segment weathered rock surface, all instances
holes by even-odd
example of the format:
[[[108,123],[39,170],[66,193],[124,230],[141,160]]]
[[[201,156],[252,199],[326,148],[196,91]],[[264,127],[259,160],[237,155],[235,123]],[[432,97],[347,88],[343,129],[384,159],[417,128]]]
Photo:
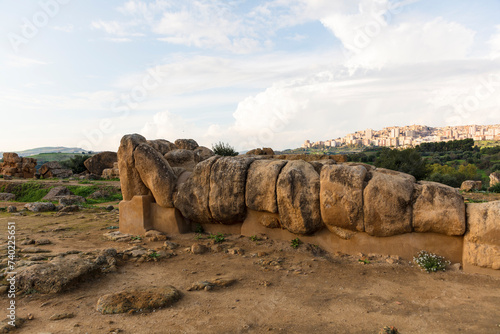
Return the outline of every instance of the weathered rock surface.
[[[326,226],[331,230],[332,227],[336,227],[356,231],[364,231],[363,196],[363,192],[367,170],[362,166],[331,165],[323,166],[320,176],[320,182],[321,186],[320,195],[321,216]]]
[[[146,144],[139,144],[134,151],[135,166],[140,176],[142,181],[151,192],[157,204],[163,207],[173,207],[173,194],[176,182],[176,177],[171,167],[161,154],[150,146]]]
[[[0,165],[0,175],[11,177],[28,178],[33,178],[36,172],[36,168],[37,160],[32,158],[23,158],[19,157],[17,153],[5,152],[7,153],[3,153],[3,161]]]
[[[334,160],[330,159],[326,160],[313,161],[309,162],[313,167],[318,174],[321,174],[321,169],[322,171],[323,166],[328,165],[335,165],[336,163]]]
[[[175,142],[175,146],[179,149],[194,150],[199,147],[198,143],[195,140],[191,139],[177,139]]]
[[[464,238],[464,262],[477,266],[490,268],[500,270],[500,201],[495,201],[486,203],[475,203],[467,204],[467,231]]]
[[[72,176],[73,174],[72,170],[63,168],[58,161],[52,161],[44,164],[40,167],[39,171],[40,175],[44,178],[67,178]]]
[[[110,179],[119,178],[120,176],[118,162],[115,162],[112,168],[108,168],[103,170],[102,174],[102,178],[106,179]]]
[[[467,191],[465,192],[470,192],[476,190],[481,190],[482,188],[482,183],[481,181],[467,180],[461,184],[460,190]]]
[[[246,184],[246,195],[245,193],[246,206],[251,209],[257,211],[263,211],[273,213],[278,213],[277,195],[276,188],[278,177],[282,169],[287,162],[283,160],[256,160],[251,164],[249,169]]]
[[[64,257],[57,257],[47,263],[37,264],[27,267],[18,268],[17,281],[17,288],[21,291],[35,290],[41,293],[57,293],[66,290],[83,281],[96,276],[100,271],[99,266],[87,259],[83,259],[76,255],[72,255]]]
[[[35,212],[40,212],[55,211],[56,209],[55,205],[53,203],[47,202],[34,202],[32,203],[28,203],[24,206],[30,211]]]
[[[489,175],[490,182],[490,187],[496,186],[495,185],[500,183],[500,172],[494,172]]]
[[[195,222],[202,223],[213,223],[209,207],[210,177],[212,166],[220,157],[214,156],[197,164],[192,173],[186,181],[179,186],[179,189],[175,197],[174,206],[179,209],[183,216]]]
[[[96,310],[104,314],[112,314],[123,313],[131,311],[152,311],[152,310],[170,306],[181,298],[179,291],[172,286],[164,286],[166,287],[146,288],[136,289],[128,291],[123,291],[102,296],[97,303]]]
[[[15,200],[16,196],[15,194],[9,193],[0,193],[0,201],[11,201]]]
[[[195,159],[196,163],[198,163],[207,159],[215,155],[213,151],[212,150],[208,148],[203,146],[199,146],[193,151],[195,155]]]
[[[431,232],[449,235],[461,235],[465,234],[466,224],[465,204],[463,198],[457,189],[438,183],[422,181],[415,185],[415,202],[413,206],[413,228],[415,232]]]
[[[210,179],[209,206],[212,217],[214,221],[224,224],[231,224],[243,221],[246,215],[245,192],[247,173],[250,165],[255,159],[247,157],[236,158],[234,157],[222,157],[215,162],[211,168]]]
[[[162,155],[164,155],[172,150],[174,150],[178,148],[174,144],[167,140],[163,139],[158,139],[156,140],[148,140],[147,143],[149,145],[159,152]]]
[[[251,150],[246,153],[248,155],[266,155],[271,156],[275,154],[272,148],[258,148]]]
[[[131,200],[134,195],[147,195],[150,193],[149,189],[145,186],[140,177],[138,172],[135,167],[134,151],[139,144],[146,143],[146,139],[142,136],[137,134],[132,134],[130,135],[125,135],[121,140],[117,155],[120,174],[120,179],[121,189],[124,200]]]
[[[391,173],[381,172],[378,169],[372,172],[372,178],[365,188],[363,193],[364,209],[364,221],[365,231],[370,235],[382,237],[412,232],[412,196],[414,188],[414,183],[410,177]]]
[[[209,280],[201,281],[194,283],[191,287],[186,290],[190,291],[203,290],[207,291],[212,290],[218,288],[224,288],[233,285],[236,281],[235,279],[217,278]]]
[[[300,160],[288,162],[283,168],[278,178],[277,187],[277,196],[278,208],[281,224],[285,228],[293,233],[300,234],[311,234],[318,230],[322,227],[319,196],[320,188],[320,182],[319,175],[310,164]]]
[[[183,168],[187,170],[193,170],[197,162],[195,160],[195,155],[194,151],[190,150],[182,149],[175,149],[165,154],[165,158],[168,162],[171,167],[179,167]]]
[[[97,154],[91,157],[84,161],[85,166],[89,172],[98,175],[102,175],[104,169],[113,168],[115,162],[117,162],[117,153],[115,152],[106,151]]]
[[[63,206],[69,206],[77,204],[81,204],[86,202],[85,198],[81,196],[73,195],[67,195],[69,196],[65,196],[59,197],[59,204]]]
[[[61,186],[57,186],[49,190],[46,196],[43,197],[42,200],[47,201],[57,201],[60,197],[65,196],[73,195],[70,190],[65,187]]]

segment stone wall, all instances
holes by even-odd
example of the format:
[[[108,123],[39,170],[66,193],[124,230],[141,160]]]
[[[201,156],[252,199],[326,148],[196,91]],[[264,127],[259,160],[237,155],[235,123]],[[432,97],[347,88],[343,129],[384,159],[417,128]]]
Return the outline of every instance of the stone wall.
[[[183,140],[190,144],[179,150],[177,141],[173,144],[167,141],[148,141],[140,135],[127,135],[122,138],[118,155],[124,201],[120,205],[120,228],[123,232],[141,234],[150,229],[156,229],[170,233],[183,233],[197,223],[221,232],[228,231],[245,234],[261,232],[280,238],[291,238],[296,234],[332,251],[384,253],[410,258],[420,250],[434,251],[457,262],[466,262],[472,266],[497,269],[497,258],[500,254],[499,219],[498,210],[500,202],[487,203],[492,207],[478,204],[467,209],[458,190],[439,183],[417,181],[411,175],[358,163],[346,163],[343,156],[251,156],[223,157],[207,154],[198,159],[194,158],[198,146],[194,140]],[[495,237],[478,237],[481,233]]]
[[[36,170],[36,166],[37,160],[32,158],[23,158],[19,157],[17,153],[4,153],[3,158],[4,162],[0,164],[0,175],[4,175],[22,178],[34,178]]]

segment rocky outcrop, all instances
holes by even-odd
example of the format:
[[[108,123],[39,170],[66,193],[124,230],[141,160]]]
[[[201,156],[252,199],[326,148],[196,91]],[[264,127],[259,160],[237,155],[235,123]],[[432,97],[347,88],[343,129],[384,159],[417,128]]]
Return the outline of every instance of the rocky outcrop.
[[[91,157],[84,161],[85,166],[90,173],[98,175],[102,175],[103,170],[113,168],[115,163],[117,162],[117,153],[115,152],[106,151],[97,154]]]
[[[169,164],[159,152],[147,144],[143,143],[138,145],[135,149],[133,155],[134,155],[135,167],[143,183],[151,192],[156,202],[163,207],[173,207],[173,197],[176,181],[176,177],[172,169]]]
[[[362,166],[328,165],[322,168],[320,176],[321,187],[320,194],[320,200],[321,214],[323,221],[328,228],[333,227],[347,229],[355,231],[364,231],[363,196],[363,192],[367,170]]]
[[[102,174],[102,178],[107,180],[112,179],[119,178],[120,176],[119,171],[118,162],[116,162],[113,164],[113,168],[108,168],[103,170]]]
[[[262,211],[272,213],[278,213],[277,195],[276,188],[278,177],[282,169],[286,165],[286,160],[257,160],[252,163],[248,171],[246,186],[246,192],[245,196],[246,202],[246,206],[251,209],[257,211]]]
[[[226,157],[222,157],[215,162],[211,168],[210,179],[209,208],[214,221],[224,224],[231,224],[243,221],[246,213],[245,194],[246,181],[248,169],[250,165],[254,160],[253,158],[244,157],[238,158]]]
[[[49,202],[32,202],[34,203],[29,203],[25,205],[25,208],[33,212],[40,212],[55,211],[56,209],[55,205],[53,203]]]
[[[319,175],[310,164],[300,160],[288,162],[282,170],[278,178],[277,187],[277,196],[278,208],[281,225],[289,231],[298,234],[310,234],[315,232],[322,227],[319,196],[320,188],[320,182]]]
[[[0,193],[0,201],[11,201],[15,200],[16,196],[15,194],[9,193]]]
[[[191,170],[192,171],[197,163],[195,160],[195,155],[194,151],[190,150],[182,149],[176,149],[169,152],[164,156],[167,161],[171,167],[181,167],[187,170]]]
[[[461,185],[460,190],[467,192],[469,192],[482,189],[482,183],[481,181],[467,180],[468,181],[464,181]]]
[[[120,180],[121,188],[124,200],[131,200],[136,195],[147,195],[151,192],[144,184],[135,166],[134,151],[139,144],[146,143],[146,140],[143,136],[136,134],[125,135],[121,140],[117,155],[120,173]]]
[[[34,178],[35,173],[36,169],[37,160],[32,158],[23,158],[19,157],[17,153],[3,153],[3,163],[0,163],[0,175],[4,175],[9,176],[23,178]]]
[[[195,222],[202,223],[211,223],[213,222],[209,206],[210,180],[211,169],[213,165],[220,157],[215,156],[197,164],[192,173],[186,181],[181,184],[175,197],[174,206],[179,209],[183,216]]]
[[[457,189],[438,183],[421,181],[416,185],[415,192],[415,202],[413,206],[413,231],[422,233],[431,232],[449,235],[461,235],[465,234],[466,224],[465,205],[464,200],[460,193]]]
[[[178,148],[177,147],[176,145],[166,140],[162,139],[158,139],[156,140],[149,140],[148,139],[147,144],[156,150],[162,155],[164,155],[169,152]]]
[[[199,147],[198,143],[193,139],[177,139],[175,142],[175,146],[179,149],[194,150]]]
[[[248,155],[263,155],[272,156],[275,154],[272,148],[258,148],[251,150],[246,153]]]
[[[207,159],[215,155],[213,151],[212,150],[208,148],[203,146],[200,146],[193,150],[195,157],[196,164]]]
[[[44,164],[40,167],[39,172],[40,176],[44,178],[68,178],[72,176],[73,174],[72,170],[63,168],[58,161],[52,161]]]
[[[500,213],[500,201],[485,203],[479,203],[467,204],[467,220],[468,224],[467,231],[464,238],[464,262],[477,266],[490,268],[500,270],[500,225],[499,221]]]
[[[500,172],[494,172],[489,175],[490,182],[490,187],[492,187],[498,184],[500,184]]]
[[[66,196],[73,195],[70,190],[65,187],[61,186],[56,186],[49,190],[49,192],[41,199],[44,201],[58,201],[60,197]]]
[[[363,191],[364,213],[364,221],[365,231],[371,235],[381,237],[390,236],[404,233],[408,233],[412,231],[412,196],[414,188],[414,179],[402,173],[388,173],[387,171],[378,169],[371,172],[372,177]]]

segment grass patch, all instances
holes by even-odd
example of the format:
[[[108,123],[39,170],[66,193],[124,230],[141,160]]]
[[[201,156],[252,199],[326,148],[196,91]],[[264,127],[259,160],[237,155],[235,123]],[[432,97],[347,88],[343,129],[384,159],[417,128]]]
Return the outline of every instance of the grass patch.
[[[43,197],[47,195],[51,188],[45,188],[42,184],[34,182],[28,182],[24,183],[15,185],[8,191],[16,195],[16,202],[36,202],[41,201]]]

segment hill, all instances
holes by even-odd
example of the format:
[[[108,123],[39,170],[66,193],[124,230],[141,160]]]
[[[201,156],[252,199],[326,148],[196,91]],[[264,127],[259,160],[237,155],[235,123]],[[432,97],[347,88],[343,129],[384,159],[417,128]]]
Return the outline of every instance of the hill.
[[[47,153],[62,153],[77,154],[81,154],[82,152],[86,153],[88,152],[81,148],[72,147],[74,148],[62,147],[38,147],[40,148],[35,148],[22,151],[16,151],[15,154],[16,152],[19,156],[26,157],[32,157],[35,155]],[[3,158],[3,153],[5,152],[0,152],[0,159]]]

